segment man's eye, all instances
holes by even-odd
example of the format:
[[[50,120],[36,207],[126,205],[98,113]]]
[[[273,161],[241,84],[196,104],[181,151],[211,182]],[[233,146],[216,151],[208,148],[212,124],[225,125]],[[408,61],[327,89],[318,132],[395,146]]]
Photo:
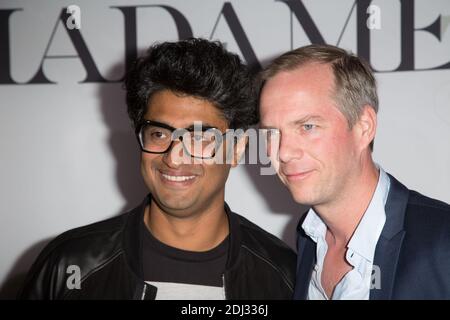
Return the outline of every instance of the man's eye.
[[[152,137],[158,139],[163,139],[165,138],[165,134],[164,133],[159,131],[156,131],[152,133]]]
[[[313,124],[305,124],[304,123],[303,128],[305,131],[309,131],[315,128],[317,126]]]

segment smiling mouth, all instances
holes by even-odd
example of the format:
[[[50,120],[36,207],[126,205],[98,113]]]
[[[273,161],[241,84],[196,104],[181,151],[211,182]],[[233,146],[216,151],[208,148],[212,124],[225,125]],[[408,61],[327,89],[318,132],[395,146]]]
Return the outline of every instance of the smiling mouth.
[[[311,171],[300,172],[302,173],[297,173],[293,174],[285,175],[288,180],[291,181],[301,180],[309,176],[314,170],[309,170]]]
[[[176,182],[183,182],[191,180],[195,178],[196,177],[195,175],[187,176],[178,175],[174,176],[175,175],[170,175],[162,173],[161,172],[161,176],[165,179],[169,181]]]

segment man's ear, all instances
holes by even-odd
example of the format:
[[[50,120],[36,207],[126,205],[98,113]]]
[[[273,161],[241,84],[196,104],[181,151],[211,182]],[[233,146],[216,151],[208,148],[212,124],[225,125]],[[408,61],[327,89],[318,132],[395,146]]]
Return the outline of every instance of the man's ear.
[[[373,107],[369,105],[365,105],[361,113],[358,121],[355,125],[358,127],[358,131],[361,148],[362,149],[368,148],[371,142],[374,140],[376,132],[377,124],[377,115]]]
[[[238,137],[236,143],[234,147],[234,150],[233,157],[231,165],[232,167],[236,167],[238,165],[240,158],[244,155],[248,141],[248,137],[246,133],[244,133]]]

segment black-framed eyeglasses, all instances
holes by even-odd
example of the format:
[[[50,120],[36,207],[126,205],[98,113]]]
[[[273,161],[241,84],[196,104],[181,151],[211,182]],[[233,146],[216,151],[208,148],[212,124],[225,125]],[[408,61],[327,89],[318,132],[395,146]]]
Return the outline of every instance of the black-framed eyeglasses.
[[[223,133],[218,129],[213,127],[201,126],[198,129],[194,123],[194,127],[186,128],[175,128],[164,123],[148,120],[144,120],[142,124],[137,128],[136,133],[137,138],[142,151],[155,154],[163,154],[168,152],[172,148],[174,141],[179,140],[181,141],[184,151],[192,157],[204,159],[210,159],[214,157],[223,140],[223,136],[227,133]]]

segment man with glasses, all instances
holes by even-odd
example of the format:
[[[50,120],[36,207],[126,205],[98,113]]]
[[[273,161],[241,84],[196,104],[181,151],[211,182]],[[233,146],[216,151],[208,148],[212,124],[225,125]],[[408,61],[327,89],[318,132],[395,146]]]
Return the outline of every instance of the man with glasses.
[[[373,143],[377,126],[378,99],[375,80],[369,65],[361,59],[339,48],[329,45],[310,45],[286,53],[275,59],[262,73],[263,85],[260,97],[261,128],[271,129],[268,141],[275,151],[270,153],[280,178],[288,188],[296,202],[311,208],[298,225],[298,262],[295,295],[295,299],[450,299],[450,205],[424,196],[407,188],[372,160]]]
[[[136,131],[136,136],[141,149],[141,172],[150,193],[139,206],[130,212],[112,219],[69,231],[58,237],[45,248],[33,266],[20,297],[27,299],[291,299],[293,292],[296,256],[284,243],[241,216],[232,212],[225,202],[225,184],[231,167],[235,167],[246,146],[246,136],[226,135],[230,129],[245,129],[257,122],[257,96],[252,75],[237,55],[227,52],[220,43],[199,39],[192,39],[172,43],[168,42],[152,46],[146,55],[137,60],[125,80],[128,113]],[[81,281],[75,285],[66,270],[71,266],[78,268],[81,273]]]

